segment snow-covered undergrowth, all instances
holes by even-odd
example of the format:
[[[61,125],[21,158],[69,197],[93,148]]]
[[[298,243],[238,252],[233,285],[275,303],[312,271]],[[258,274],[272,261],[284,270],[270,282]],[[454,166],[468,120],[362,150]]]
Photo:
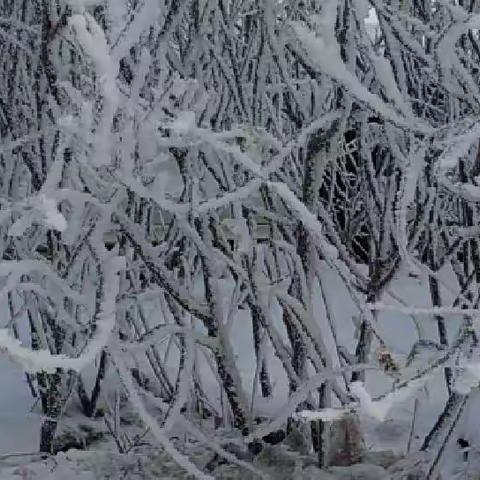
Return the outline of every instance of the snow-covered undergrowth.
[[[387,456],[401,457],[391,475],[408,475],[408,468],[420,468],[428,480],[454,476],[459,467],[475,470],[477,389],[479,385],[480,175],[479,125],[480,109],[480,2],[413,0],[215,0],[13,0],[0,4],[0,350],[4,389],[0,445],[5,451],[38,449],[50,457],[34,467],[48,470],[51,463],[88,477],[116,451],[127,464],[135,452],[144,469],[153,450],[190,476],[204,480],[217,475],[278,475],[277,461],[290,456],[294,435],[298,462],[285,464],[285,475],[295,476],[320,467],[333,467],[337,477],[363,467],[368,452],[388,448]],[[4,412],[13,412],[20,428],[5,419]]]
[[[443,368],[436,370],[431,375],[409,383],[409,387],[395,392],[395,385],[415,376],[418,368],[434,362],[443,353],[427,346],[437,337],[435,320],[424,315],[416,317],[402,311],[400,306],[404,304],[423,308],[428,306],[427,288],[420,280],[404,275],[393,282],[388,304],[399,306],[399,311],[394,315],[388,311],[377,316],[377,325],[387,348],[399,367],[401,374],[392,377],[384,373],[378,349],[373,348],[372,369],[368,370],[365,385],[361,381],[351,385],[351,391],[356,401],[347,408],[333,407],[320,412],[302,411],[296,414],[302,421],[320,418],[334,424],[339,419],[354,413],[358,416],[367,435],[365,439],[368,450],[390,450],[401,456],[416,448],[440,414],[448,397],[444,384]],[[271,349],[266,349],[264,355],[276,380],[270,400],[263,398],[255,385],[255,369],[254,344],[246,327],[252,320],[240,310],[232,319],[229,335],[235,347],[235,356],[243,386],[250,400],[253,414],[267,419],[267,423],[258,429],[258,438],[285,425],[286,419],[295,412],[295,406],[300,404],[302,396],[293,402],[288,392],[288,382],[281,369],[281,364]],[[68,471],[82,479],[113,478],[123,469],[130,472],[132,480],[151,467],[140,466],[151,455],[137,451],[138,459],[134,461],[128,456],[123,460],[118,460],[118,470],[109,471],[111,461],[105,459],[117,455],[111,433],[101,418],[91,423],[103,439],[94,450],[114,450],[110,453],[92,454],[77,452],[22,466],[23,457],[10,459],[16,466],[3,467],[6,475],[12,472],[26,472],[34,478],[58,479]],[[1,443],[1,454],[35,451],[38,440],[38,427],[41,416],[37,404],[32,413],[27,413],[33,404],[25,381],[21,373],[8,358],[4,356],[1,380],[6,387],[2,399],[2,411],[10,413],[0,417]],[[338,344],[348,350],[354,349],[358,325],[354,324],[355,307],[334,271],[326,271],[327,294],[334,291],[330,308],[337,322],[336,339]],[[167,407],[150,395],[140,395],[154,421],[161,420],[160,409]],[[209,386],[211,371],[208,362],[197,362],[198,372],[207,388],[216,389],[214,382]],[[468,421],[470,414],[460,426],[463,435],[473,440],[479,435],[474,425]],[[172,424],[177,438],[193,434],[188,425],[178,420]],[[126,428],[132,438],[145,433],[138,417],[134,416],[132,425]],[[459,451],[445,468],[448,473],[465,466]],[[215,453],[204,444],[201,457],[197,457],[197,463],[204,467]],[[170,459],[165,463],[166,475],[182,475],[182,470]],[[158,307],[151,300],[145,303],[147,321],[151,322]],[[130,355],[137,360],[129,365],[142,369],[143,351],[133,349]],[[443,293],[447,298],[454,278],[445,271]],[[214,434],[219,442],[227,442],[231,434],[221,427]],[[105,395],[113,392],[118,380],[111,375],[105,388]],[[449,324],[452,334],[458,326],[459,318],[449,317]],[[222,399],[220,393],[211,397],[218,409],[222,409]],[[69,418],[68,412],[59,425],[75,424],[75,417]],[[155,435],[149,432],[141,438],[147,443],[155,442]],[[187,442],[187,454],[192,456],[198,448]],[[221,297],[227,299],[231,293],[231,286],[226,285]],[[321,297],[315,302],[319,312],[326,308]],[[128,410],[122,410],[122,424],[129,421]],[[231,476],[243,471],[241,467],[233,465]],[[204,420],[203,425],[210,431],[213,427],[212,421]],[[423,350],[414,348],[422,340],[426,346]],[[157,452],[161,456],[163,465],[168,455]],[[75,403],[67,407],[67,411],[78,408]],[[277,328],[283,331],[279,317]],[[468,407],[473,411],[476,407],[474,402]],[[202,335],[203,329],[199,327],[197,331]],[[279,306],[272,305],[275,312]],[[156,328],[153,322],[149,328]],[[81,415],[77,420],[82,423]]]

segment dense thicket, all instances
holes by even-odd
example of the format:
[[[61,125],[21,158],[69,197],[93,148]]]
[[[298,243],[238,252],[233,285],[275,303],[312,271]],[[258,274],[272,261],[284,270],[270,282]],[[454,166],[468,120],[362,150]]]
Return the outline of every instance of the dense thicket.
[[[443,369],[449,393],[446,408],[424,440],[425,469],[433,479],[445,445],[480,377],[476,361],[480,266],[478,238],[479,168],[479,2],[418,0],[170,0],[3,0],[0,4],[0,295],[10,318],[0,337],[0,347],[27,370],[32,392],[39,395],[44,416],[40,449],[51,452],[58,422],[68,405],[78,397],[86,416],[94,416],[100,403],[107,422],[123,447],[115,416],[119,396],[126,396],[158,442],[193,474],[203,475],[168,439],[173,428],[183,428],[221,456],[228,454],[212,440],[206,418],[233,429],[251,451],[258,452],[265,436],[283,429],[301,428],[295,411],[358,408],[366,368],[384,369],[398,395]],[[377,327],[377,317],[393,279],[410,272],[429,284],[432,308],[390,307],[412,315],[436,316],[439,353],[408,375],[397,366]],[[358,343],[352,348],[337,342],[338,326],[325,285],[333,270],[359,310],[351,326],[358,329]],[[330,461],[327,430],[337,427],[320,416],[304,429],[323,466]],[[454,304],[446,305],[441,299],[442,267],[451,267],[457,279]],[[256,404],[273,396],[282,405],[273,416],[260,411]],[[246,385],[238,366],[254,356],[253,384]],[[119,394],[104,386],[107,372],[117,372]],[[463,315],[457,331],[447,331],[446,318],[454,313]],[[239,321],[252,340],[232,334]]]

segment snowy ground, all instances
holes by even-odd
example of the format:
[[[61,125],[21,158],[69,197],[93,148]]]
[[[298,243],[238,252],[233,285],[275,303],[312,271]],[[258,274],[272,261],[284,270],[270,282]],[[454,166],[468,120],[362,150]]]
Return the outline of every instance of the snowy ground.
[[[0,357],[0,455],[15,452],[34,452],[38,449],[39,441],[39,430],[41,419],[39,415],[34,413],[29,413],[34,403],[24,376],[22,372],[16,368],[5,357]]]

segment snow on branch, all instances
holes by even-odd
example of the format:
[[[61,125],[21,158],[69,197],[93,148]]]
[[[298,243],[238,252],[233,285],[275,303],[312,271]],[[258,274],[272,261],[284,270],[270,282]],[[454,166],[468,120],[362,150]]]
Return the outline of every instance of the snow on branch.
[[[333,25],[335,25],[335,16],[329,20],[322,18],[322,23],[321,35],[317,35],[300,22],[290,22],[295,37],[299,44],[294,42],[294,47],[302,46],[298,53],[305,56],[305,60],[321,73],[328,75],[342,86],[359,101],[378,113],[393,123],[409,129],[415,129],[423,133],[432,134],[431,128],[416,119],[401,116],[389,105],[382,101],[380,97],[372,93],[364,86],[360,82],[357,77],[348,70],[340,55],[340,47],[333,32]],[[381,62],[377,60],[377,67],[381,66]]]
[[[74,358],[61,354],[52,354],[47,350],[32,350],[21,345],[20,341],[13,337],[7,329],[0,329],[0,351],[8,355],[14,362],[19,364],[26,372],[38,372],[42,371],[53,372],[57,369],[73,370],[79,372],[92,363],[100,352],[108,345],[110,337],[115,328],[116,322],[116,298],[119,291],[119,281],[118,274],[125,266],[123,257],[113,257],[105,260],[102,267],[103,277],[102,281],[103,285],[102,299],[98,313],[96,311],[93,335],[79,356]]]
[[[468,308],[463,309],[458,307],[413,307],[389,305],[380,302],[375,303],[367,303],[366,307],[373,311],[385,311],[401,313],[407,315],[441,316],[454,315],[463,315],[475,317],[480,316],[480,309]]]
[[[363,415],[381,422],[385,421],[388,414],[395,405],[403,404],[419,390],[423,387],[430,377],[426,376],[411,381],[405,386],[394,390],[388,393],[378,400],[373,400],[362,382],[358,381],[350,383],[349,387],[352,394],[357,397],[358,401],[350,404],[343,408],[328,408],[317,411],[302,411],[297,413],[295,417],[308,421],[320,420],[327,421],[335,421],[353,413],[355,413],[361,416]]]
[[[93,63],[95,68],[102,99],[102,109],[101,116],[95,137],[95,145],[93,162],[96,167],[110,163],[112,133],[111,133],[113,118],[117,108],[119,95],[116,83],[119,65],[114,62],[111,57],[105,33],[94,18],[88,12],[84,12],[75,14],[69,17],[69,25],[75,33],[76,38],[81,47]]]

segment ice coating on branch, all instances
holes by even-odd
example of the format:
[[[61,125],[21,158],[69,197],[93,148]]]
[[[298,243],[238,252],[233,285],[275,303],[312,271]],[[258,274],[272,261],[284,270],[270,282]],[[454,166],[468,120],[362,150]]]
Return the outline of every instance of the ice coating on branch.
[[[93,17],[87,12],[73,14],[68,20],[69,25],[75,33],[77,40],[94,65],[96,73],[98,78],[97,82],[102,98],[102,109],[95,137],[93,160],[94,166],[100,166],[110,163],[112,131],[111,130],[114,115],[118,105],[118,101],[119,93],[116,84],[116,79],[119,67],[112,59],[109,46],[104,32]]]
[[[127,56],[131,48],[137,43],[141,36],[151,27],[158,22],[161,11],[161,3],[156,0],[146,0],[138,4],[136,14],[130,20],[126,30],[120,33],[112,49],[111,55],[114,62],[118,63],[123,57]],[[112,20],[122,15],[122,8],[119,4],[114,10],[111,6],[112,14],[116,16]],[[108,4],[114,4],[118,2],[120,4],[121,0],[111,0]],[[128,7],[124,7],[124,14],[128,11]],[[183,5],[184,7],[187,3],[186,1]]]
[[[343,61],[340,52],[340,46],[335,38],[334,28],[336,21],[336,2],[330,0],[326,2],[321,14],[316,20],[317,34],[307,28],[303,23],[296,21],[290,22],[295,38],[300,43],[305,59],[321,72],[330,76],[361,102],[366,104],[387,119],[397,124],[416,128],[425,132],[431,132],[430,128],[420,123],[411,116],[409,106],[401,100],[401,96],[394,85],[391,68],[384,60],[377,56],[375,61],[380,77],[384,84],[386,91],[397,101],[404,115],[400,115],[378,96],[370,92],[348,68]]]
[[[476,122],[467,129],[468,130],[462,133],[456,133],[455,135],[449,135],[445,140],[446,147],[439,159],[438,166],[439,172],[442,174],[457,167],[460,160],[467,155],[472,146],[478,143],[478,140],[480,136],[480,123]]]
[[[319,411],[309,411],[307,410],[301,411],[295,414],[295,417],[301,420],[306,421],[312,421],[321,420],[325,422],[330,422],[342,419],[350,412],[344,409],[325,408]]]
[[[364,386],[363,382],[358,381],[350,383],[350,392],[358,399],[358,403],[353,403],[348,405],[344,408],[327,408],[316,411],[302,411],[296,414],[297,418],[309,421],[317,420],[330,421],[338,420],[347,415],[354,413],[374,419],[380,422],[384,422],[392,408],[396,405],[403,404],[409,399],[414,396],[417,391],[424,386],[430,377],[426,375],[421,378],[412,380],[400,388],[398,388],[384,395],[379,400],[374,400]]]
[[[285,184],[277,182],[269,182],[269,186],[277,192],[298,215],[300,220],[311,233],[316,236],[320,244],[322,251],[328,258],[335,259],[338,257],[338,252],[335,246],[334,246],[326,240],[323,231],[322,225],[316,218]]]

